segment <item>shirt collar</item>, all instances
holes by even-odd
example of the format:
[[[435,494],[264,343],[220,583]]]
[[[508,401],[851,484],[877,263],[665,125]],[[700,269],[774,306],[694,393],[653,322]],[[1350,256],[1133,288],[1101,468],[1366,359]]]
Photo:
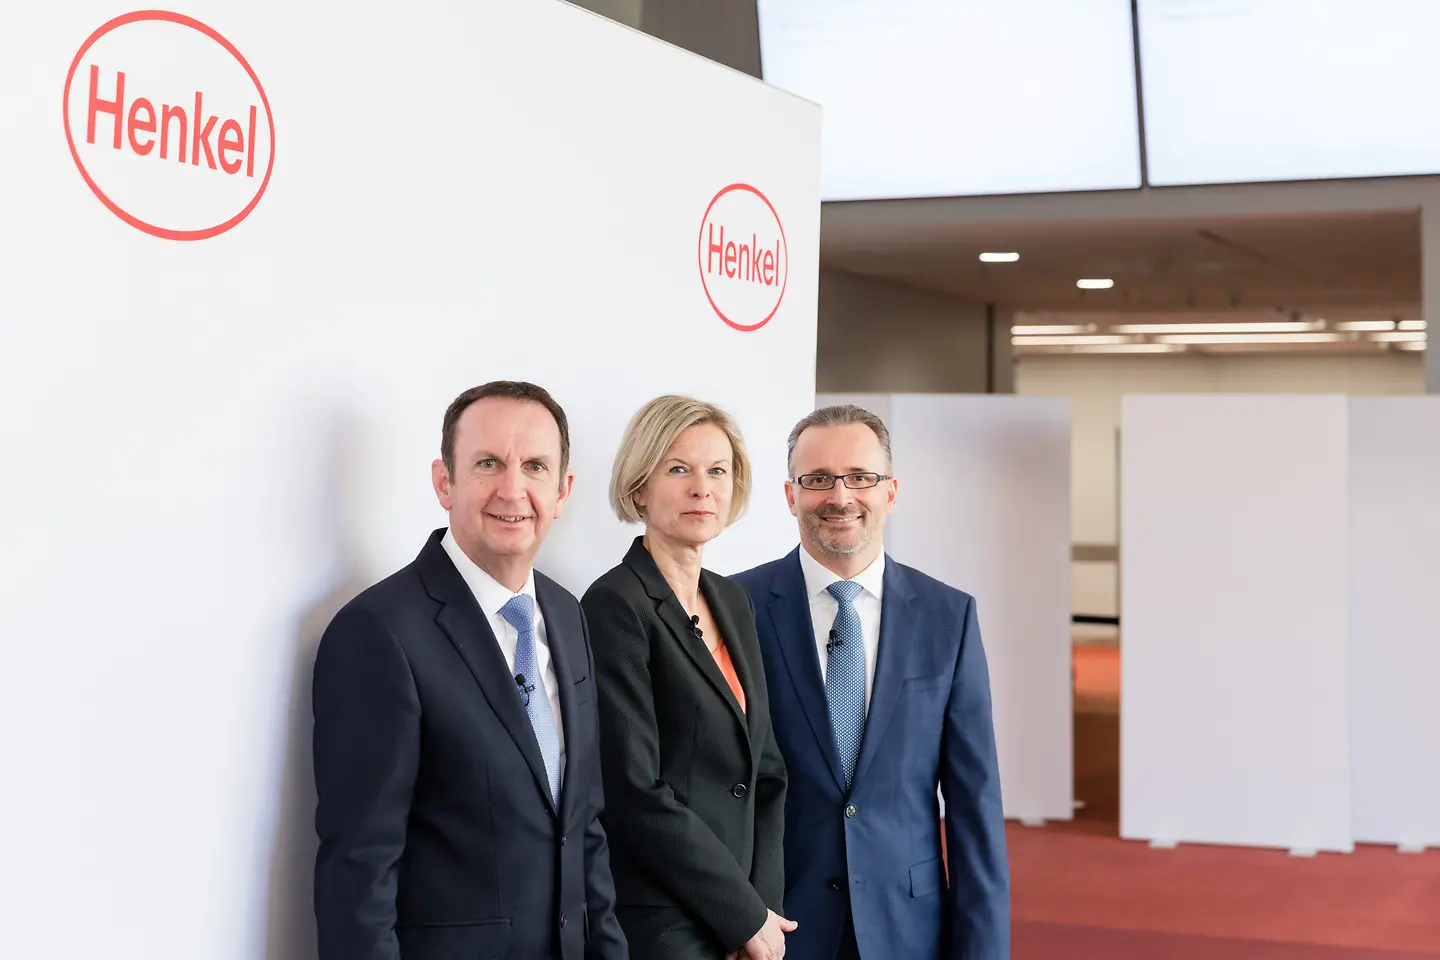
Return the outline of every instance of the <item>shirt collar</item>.
[[[442,541],[442,545],[475,597],[486,618],[493,618],[515,594],[497,581],[466,555],[455,539],[451,530],[447,529]],[[533,568],[527,574],[526,581],[519,593],[527,595],[535,602],[536,598]]]
[[[828,591],[828,587],[833,583],[844,579],[828,569],[813,557],[802,545],[798,551],[806,586],[807,596],[812,600],[819,595]],[[883,599],[883,574],[885,562],[885,554],[883,549],[873,562],[864,570],[850,579],[857,583],[877,600]]]

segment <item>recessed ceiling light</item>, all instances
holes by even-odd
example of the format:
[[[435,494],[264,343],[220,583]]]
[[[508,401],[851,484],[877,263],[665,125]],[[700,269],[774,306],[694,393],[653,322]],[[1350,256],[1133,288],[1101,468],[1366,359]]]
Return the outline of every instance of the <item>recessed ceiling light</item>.
[[[1083,353],[1106,354],[1135,353],[1174,353],[1186,351],[1186,347],[1182,345],[1154,343],[1123,343],[1119,344],[1102,344],[1054,345],[1040,346],[1026,345],[1017,347],[1016,352],[1023,355],[1042,354],[1076,354]],[[1395,344],[1396,348],[1407,348],[1410,344]]]
[[[1258,334],[1254,335],[1242,334],[1207,334],[1165,335],[1156,337],[1157,342],[1201,345],[1210,344],[1268,344],[1341,342],[1347,339],[1346,334],[1336,333],[1308,333],[1299,333],[1272,335]]]
[[[1114,283],[1113,279],[1095,279],[1080,279],[1076,281],[1076,286],[1081,289],[1108,289],[1113,287]]]
[[[1362,320],[1360,321],[1344,321],[1336,324],[1335,329],[1347,332],[1381,332],[1395,330],[1395,321],[1385,320]]]
[[[1087,344],[1093,345],[1100,344],[1116,344],[1132,342],[1133,338],[1117,335],[1103,335],[1055,336],[1028,336],[1012,337],[1012,346],[1034,345],[1039,346],[1053,346]]]
[[[1129,334],[1180,334],[1203,333],[1297,333],[1322,329],[1321,323],[1279,321],[1275,322],[1232,322],[1218,321],[1205,323],[1155,323],[1121,324],[1110,327],[1110,332]]]
[[[1013,262],[1018,261],[1020,255],[1016,252],[983,252],[978,255],[981,262]]]
[[[1094,333],[1098,327],[1092,323],[1085,324],[1039,324],[1017,325],[1012,326],[1011,331],[1012,335],[1020,336],[1043,335],[1068,335]]]

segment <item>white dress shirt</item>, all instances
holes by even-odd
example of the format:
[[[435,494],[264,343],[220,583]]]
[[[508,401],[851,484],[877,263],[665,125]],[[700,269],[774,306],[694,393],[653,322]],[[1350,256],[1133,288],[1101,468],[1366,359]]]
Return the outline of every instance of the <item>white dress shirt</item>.
[[[513,678],[519,633],[499,611],[515,595],[472,561],[458,545],[448,529],[442,540],[442,545],[474,595],[496,638],[509,670]],[[558,686],[549,650],[546,629],[535,592],[534,574],[531,570],[520,592],[530,597],[533,603],[537,662],[555,719],[560,745],[560,767],[563,775],[566,758],[562,718],[558,694]],[[514,695],[519,699],[518,687]]]
[[[880,633],[883,592],[883,574],[885,558],[883,551],[866,569],[851,579],[863,588],[853,603],[861,624],[864,641],[866,672],[865,700],[868,708],[873,688]],[[822,565],[801,545],[799,556],[806,587],[821,673],[822,683],[825,677],[828,661],[827,643],[838,609],[838,601],[827,591],[830,584],[844,579]]]

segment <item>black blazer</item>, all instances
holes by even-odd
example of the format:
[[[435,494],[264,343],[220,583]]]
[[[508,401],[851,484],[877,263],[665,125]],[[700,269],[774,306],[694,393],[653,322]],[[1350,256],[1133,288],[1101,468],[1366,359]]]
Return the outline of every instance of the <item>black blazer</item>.
[[[743,714],[721,671],[638,537],[622,562],[595,582],[581,600],[593,637],[600,706],[602,764],[607,802],[603,819],[610,841],[619,916],[633,957],[672,960],[719,957],[742,946],[764,925],[768,908],[782,913],[785,768],[771,726],[767,691],[750,598],[743,589],[722,576],[703,570],[700,585],[727,646],[748,703]]]
[[[363,592],[339,611],[322,638],[313,675],[314,747],[319,847],[315,870],[315,902],[320,960],[552,960],[626,960],[625,944],[615,916],[606,838],[598,819],[602,801],[593,664],[583,617],[575,597],[537,571],[535,583],[559,690],[566,756],[559,810],[552,803],[539,747],[497,640],[468,586],[442,546],[438,529],[412,564]]]

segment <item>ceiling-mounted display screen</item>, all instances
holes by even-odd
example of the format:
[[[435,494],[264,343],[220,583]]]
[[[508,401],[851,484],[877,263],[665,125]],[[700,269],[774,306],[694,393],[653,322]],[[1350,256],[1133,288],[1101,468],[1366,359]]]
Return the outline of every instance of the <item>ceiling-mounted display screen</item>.
[[[1440,0],[1138,0],[1138,21],[1149,183],[1156,186],[1427,174],[1440,172],[1440,117],[1435,49],[1440,40]]]
[[[757,0],[763,80],[822,105],[822,199],[855,200],[1137,188],[1140,184],[1140,153],[1130,0]]]

